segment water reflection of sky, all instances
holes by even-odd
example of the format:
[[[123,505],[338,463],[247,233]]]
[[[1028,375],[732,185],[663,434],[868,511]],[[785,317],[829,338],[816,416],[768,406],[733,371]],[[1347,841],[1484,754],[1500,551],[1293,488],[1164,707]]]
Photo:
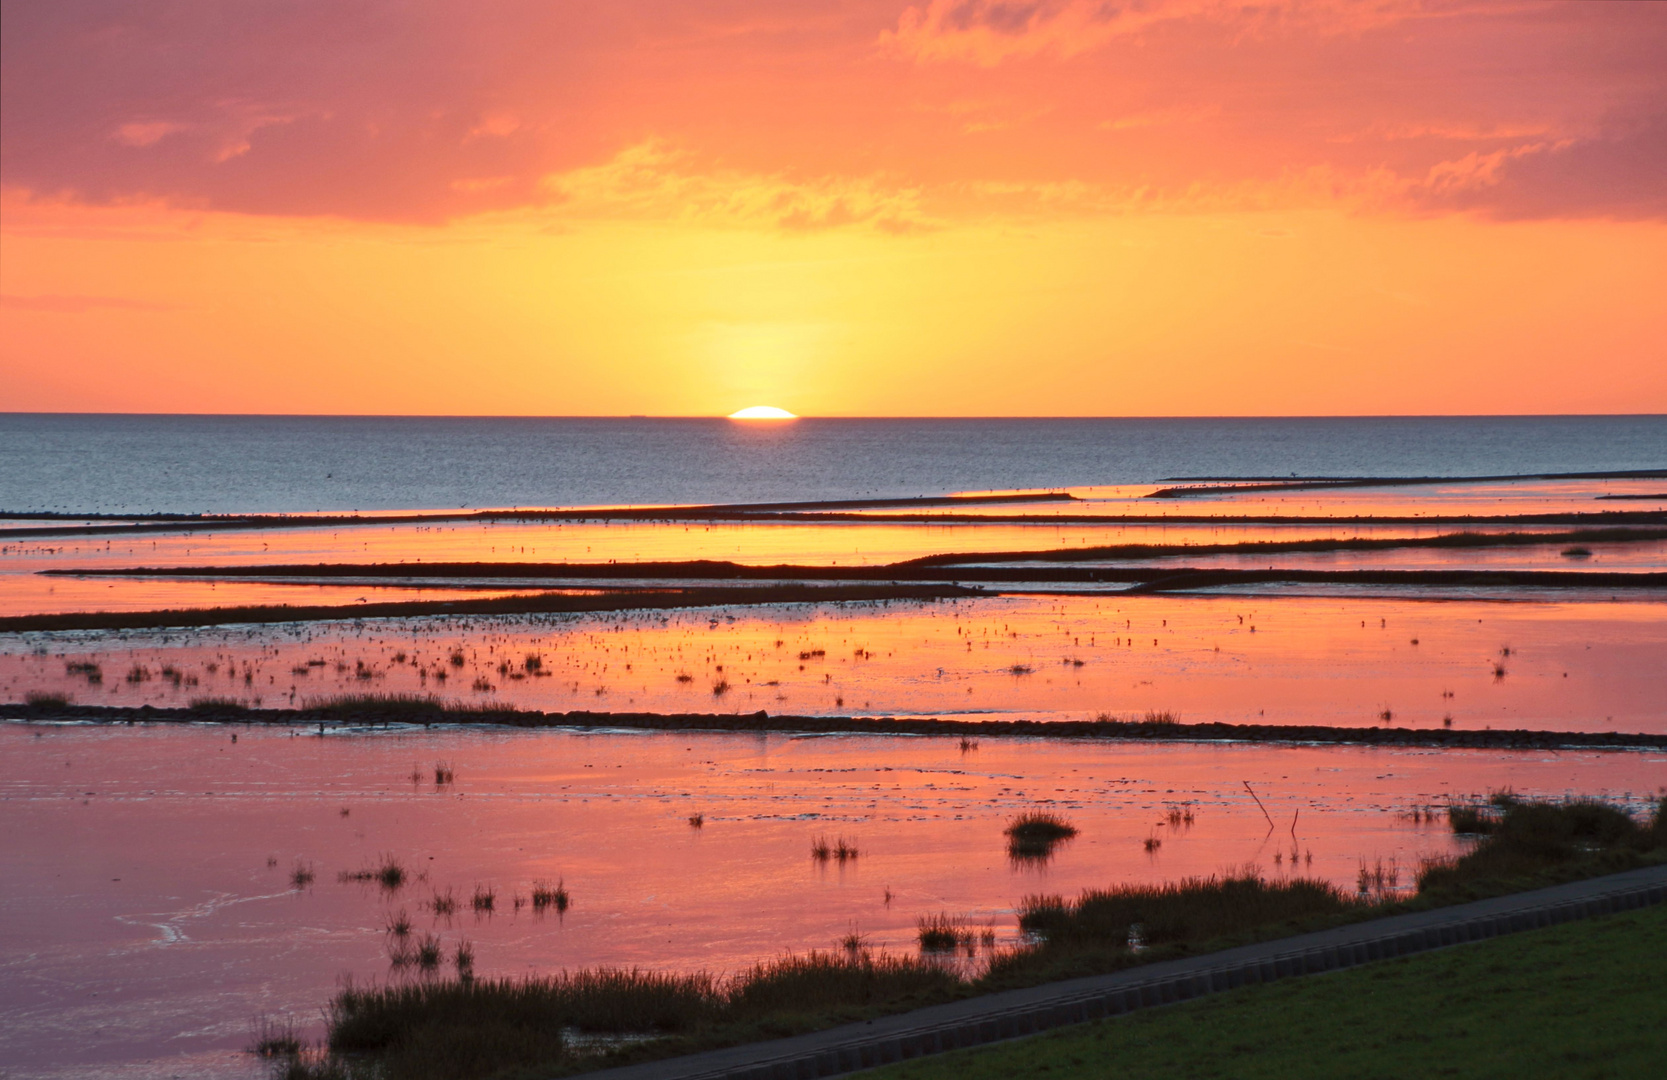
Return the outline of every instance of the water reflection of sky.
[[[309,1021],[340,979],[387,976],[386,919],[404,909],[421,930],[472,942],[483,975],[597,964],[728,971],[785,949],[827,948],[855,928],[878,947],[910,949],[918,916],[945,911],[1014,939],[1014,907],[1025,894],[1210,873],[1254,863],[1271,876],[1290,874],[1293,848],[1301,871],[1351,887],[1362,863],[1394,862],[1405,885],[1422,857],[1455,849],[1444,827],[1412,822],[1405,811],[1507,786],[1523,794],[1606,793],[1636,808],[1667,779],[1660,754],[1495,752],[983,740],[967,753],[955,739],[437,730],[329,737],[224,727],[0,726],[8,827],[0,836],[0,897],[10,926],[0,998],[0,1034],[12,1066],[34,1076],[259,1074],[238,1055],[253,1015],[293,1013]],[[1040,805],[1064,813],[1082,832],[1043,867],[1012,865],[1000,833],[1011,814]],[[388,854],[422,876],[394,894],[337,879]],[[468,898],[478,884],[497,891],[494,913],[436,918],[423,906],[437,890]],[[512,908],[537,880],[564,881],[574,905],[561,919]],[[808,857],[817,836],[851,838],[862,854],[842,867]],[[314,884],[296,893],[287,882],[297,861],[315,868]],[[455,767],[455,783],[436,789],[431,766],[442,759]],[[1169,824],[1174,807],[1192,810],[1192,826]],[[1248,781],[1275,821],[1272,830],[1244,786]]]

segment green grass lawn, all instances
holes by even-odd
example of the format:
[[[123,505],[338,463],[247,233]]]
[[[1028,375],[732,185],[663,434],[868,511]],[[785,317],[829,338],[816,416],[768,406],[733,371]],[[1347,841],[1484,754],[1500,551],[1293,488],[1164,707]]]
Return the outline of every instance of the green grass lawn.
[[[1218,994],[1198,1001],[1069,1028],[995,1047],[940,1055],[864,1074],[878,1080],[979,1080],[1016,1077],[1083,1078],[1269,1078],[1344,1077],[1354,1080],[1379,1077],[1622,1078],[1667,1078],[1667,905],[1348,970]]]

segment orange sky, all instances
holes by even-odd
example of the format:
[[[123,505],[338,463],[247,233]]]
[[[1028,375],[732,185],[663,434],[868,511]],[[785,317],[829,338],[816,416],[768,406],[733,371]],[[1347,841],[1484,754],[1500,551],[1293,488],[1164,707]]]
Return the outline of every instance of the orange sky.
[[[1036,0],[657,0],[247,4],[7,0],[0,29],[0,410],[550,414],[721,414],[756,403],[817,415],[1050,415],[1667,412],[1667,5]]]

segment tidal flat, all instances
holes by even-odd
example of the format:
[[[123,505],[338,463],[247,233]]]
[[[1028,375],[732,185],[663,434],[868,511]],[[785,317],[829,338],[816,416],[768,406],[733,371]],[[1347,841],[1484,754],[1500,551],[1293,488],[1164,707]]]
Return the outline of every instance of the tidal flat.
[[[319,1006],[344,977],[362,983],[400,977],[388,928],[402,916],[448,951],[469,942],[477,974],[508,975],[602,965],[728,972],[786,950],[829,949],[854,932],[879,949],[913,953],[918,919],[942,912],[994,930],[998,947],[1015,942],[1021,898],[1121,883],[1157,883],[1256,865],[1269,877],[1311,876],[1353,889],[1363,869],[1387,868],[1407,888],[1421,860],[1458,850],[1444,817],[1422,812],[1504,787],[1528,796],[1601,795],[1644,816],[1667,771],[1661,753],[1484,751],[1144,743],[1107,746],[1068,740],[984,740],[974,747],[946,738],[429,729],[307,731],[219,725],[6,724],[0,727],[6,876],[0,896],[10,926],[0,1041],[20,1076],[258,1076],[263,1068],[245,1053],[255,1016],[293,1018],[315,1038]],[[1043,860],[1010,858],[1004,831],[1015,815],[1040,809],[1063,815],[1079,831]],[[816,860],[812,847],[821,839],[850,841],[859,858]],[[531,903],[538,886],[559,883],[571,900],[565,912]],[[404,871],[396,884],[358,874],[393,861]]]
[[[974,969],[1018,943],[1025,898],[1244,871],[1397,895],[1426,861],[1463,852],[1445,810],[1508,788],[1521,797],[1601,797],[1644,818],[1666,784],[1667,501],[1657,469],[1645,475],[1390,482],[1279,480],[1092,488],[885,503],[259,517],[14,518],[0,528],[1,911],[14,929],[0,962],[0,1053],[17,1076],[264,1076],[267,1066],[245,1052],[261,1025],[314,1041],[336,989],[434,977],[459,961],[482,978],[615,967],[723,975],[772,957],[859,945],[919,957],[923,928],[949,928],[972,949],[944,962]],[[1115,739],[926,725],[1016,721],[1081,725],[1101,718],[1150,724]],[[1322,745],[1291,734],[1303,726],[1386,736],[1397,745]],[[628,714],[671,722],[700,714],[748,731],[629,729]],[[1518,731],[1541,732],[1510,749],[1427,745]],[[1191,725],[1260,725],[1262,733],[1199,742]],[[610,610],[480,612],[524,601]],[[516,710],[544,713],[532,729],[492,723]],[[1025,847],[1025,822],[1049,822],[1051,840]],[[886,716],[921,728],[855,731]],[[344,703],[376,698],[375,722]]]

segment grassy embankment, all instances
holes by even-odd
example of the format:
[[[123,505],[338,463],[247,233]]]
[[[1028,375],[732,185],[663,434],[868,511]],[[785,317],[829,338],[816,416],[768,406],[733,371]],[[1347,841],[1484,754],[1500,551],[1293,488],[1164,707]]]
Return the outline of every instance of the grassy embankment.
[[[1302,880],[1269,881],[1254,873],[1154,887],[1115,887],[1075,897],[1033,896],[1021,903],[1020,923],[1034,935],[1033,943],[994,952],[985,976],[963,980],[924,949],[920,958],[871,952],[855,940],[847,951],[776,959],[730,978],[602,970],[523,978],[422,978],[341,990],[329,1006],[327,1050],[280,1057],[276,1070],[292,1080],[362,1077],[380,1080],[495,1080],[560,1074],[787,1035],[972,995],[1128,967],[1390,914],[1510,892],[1667,861],[1667,802],[1643,825],[1615,807],[1584,800],[1554,804],[1526,802],[1502,794],[1487,803],[1449,807],[1450,824],[1477,837],[1472,849],[1459,858],[1422,867],[1414,897],[1394,900],[1364,867],[1360,895],[1350,896],[1326,883]],[[573,1034],[624,1037],[609,1050],[587,1049]],[[1300,1044],[1302,1031],[1285,1023],[1278,1036]],[[951,947],[977,948],[957,934]],[[922,944],[936,922],[922,920]]]
[[[1395,960],[1322,977],[1249,987],[1160,1010],[1071,1027],[1012,1044],[948,1054],[876,1070],[872,1080],[985,1080],[1045,1076],[1054,1080],[1233,1077],[1242,1080],[1299,1080],[1338,1077],[1366,1080],[1426,1076],[1496,1077],[1507,1080],[1658,1076],[1667,1055],[1667,910],[1659,907],[1524,933],[1471,946]]]

